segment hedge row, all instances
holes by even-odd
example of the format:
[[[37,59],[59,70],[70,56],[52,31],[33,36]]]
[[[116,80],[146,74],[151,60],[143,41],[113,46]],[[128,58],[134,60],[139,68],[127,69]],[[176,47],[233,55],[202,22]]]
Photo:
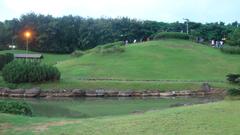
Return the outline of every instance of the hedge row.
[[[189,40],[189,38],[190,38],[188,34],[184,33],[174,32],[161,32],[157,34],[153,37],[155,40],[162,39],[178,39]]]
[[[124,47],[122,47],[123,43],[121,42],[115,42],[113,43],[106,44],[104,45],[100,45],[98,46],[94,49],[93,49],[95,53],[102,54],[108,54],[117,53],[121,53],[125,51]]]
[[[221,47],[221,51],[225,53],[234,54],[240,54],[240,47],[236,46],[229,46],[225,45],[222,49]]]
[[[2,71],[2,75],[4,80],[10,83],[19,83],[38,82],[52,81],[59,80],[60,78],[60,74],[59,70],[55,67],[48,65],[42,64],[38,62],[34,62],[22,60],[16,60],[11,62],[4,67]]]

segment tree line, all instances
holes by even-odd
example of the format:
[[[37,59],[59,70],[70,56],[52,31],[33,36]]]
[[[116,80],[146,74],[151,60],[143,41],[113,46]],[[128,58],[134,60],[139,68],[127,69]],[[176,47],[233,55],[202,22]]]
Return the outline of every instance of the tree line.
[[[100,18],[96,19],[92,18],[85,18],[78,16],[72,16],[72,15],[60,17],[54,17],[50,15],[46,15],[31,13],[23,15],[18,19],[7,20],[3,22],[0,22],[0,49],[7,49],[9,44],[15,44],[20,49],[25,49],[26,40],[23,34],[27,30],[32,32],[32,36],[29,42],[29,48],[34,51],[44,52],[59,53],[70,53],[77,49],[81,50],[85,50],[96,47],[98,45],[119,41],[129,40],[130,42],[136,39],[137,41],[144,40],[151,37],[155,34],[159,32],[186,32],[186,24],[178,22],[170,23],[161,22],[145,20],[141,20],[131,19],[126,17],[112,18]],[[205,24],[193,22],[189,22],[189,34],[193,37],[201,37],[207,40],[215,39],[219,40],[222,38],[228,38],[231,33],[238,27],[238,21],[230,24],[226,24],[222,22],[212,23],[207,23]]]

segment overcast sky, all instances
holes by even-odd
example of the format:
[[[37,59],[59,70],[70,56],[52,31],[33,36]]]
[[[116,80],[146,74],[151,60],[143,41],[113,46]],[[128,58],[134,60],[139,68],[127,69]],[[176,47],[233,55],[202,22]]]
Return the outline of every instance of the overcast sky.
[[[31,12],[39,13],[47,15],[48,14],[55,16],[60,16],[72,14],[73,15],[77,15],[85,17],[92,17],[96,18],[103,17],[113,17],[113,18],[121,16],[144,20],[151,20],[167,22],[183,21],[183,18],[188,18],[192,21],[199,22],[217,22],[222,21],[227,23],[235,21],[240,21],[240,0],[0,0],[0,21],[3,21],[7,19],[18,18],[23,14]]]

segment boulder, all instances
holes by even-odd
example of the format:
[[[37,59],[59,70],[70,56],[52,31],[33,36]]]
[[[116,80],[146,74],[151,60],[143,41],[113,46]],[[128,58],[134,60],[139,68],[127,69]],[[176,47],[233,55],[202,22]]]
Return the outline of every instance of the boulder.
[[[8,96],[9,94],[9,89],[7,88],[0,88],[0,96]]]
[[[137,97],[141,97],[143,93],[142,92],[134,91],[133,93],[132,91],[132,96]]]
[[[174,93],[170,92],[165,92],[161,93],[160,91],[159,95],[165,97],[172,96],[176,95]]]
[[[207,83],[203,83],[201,89],[202,87],[202,91],[207,93],[210,92],[211,92],[211,86]]]
[[[9,90],[9,96],[12,97],[24,97],[25,90],[23,89],[16,89],[14,90]]]
[[[119,92],[117,91],[105,91],[105,92],[104,96],[109,97],[117,97]]]
[[[132,92],[126,92],[128,91],[124,92],[125,91],[119,91],[118,96],[121,97],[128,97],[132,96]]]
[[[96,90],[95,92],[97,97],[103,97],[105,95],[105,91],[103,90]]]
[[[96,91],[86,91],[86,95],[85,93],[86,97],[97,97],[97,95]]]
[[[81,97],[85,96],[86,92],[82,90],[78,89],[74,89],[71,93],[71,96],[76,97]]]
[[[38,97],[40,95],[41,91],[41,89],[37,88],[31,88],[33,89],[29,89],[25,91],[24,96],[27,97]]]

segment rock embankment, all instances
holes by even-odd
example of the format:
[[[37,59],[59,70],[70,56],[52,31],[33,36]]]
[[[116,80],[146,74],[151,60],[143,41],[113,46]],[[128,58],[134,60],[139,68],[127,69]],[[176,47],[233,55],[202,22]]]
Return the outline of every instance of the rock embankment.
[[[159,90],[155,90],[137,91],[127,91],[121,90],[123,91],[109,90],[83,90],[79,89],[65,90],[42,90],[38,88],[26,89],[16,89],[0,88],[0,96],[5,97],[25,97],[29,98],[38,97],[134,97],[155,96],[167,97],[176,96],[189,96],[210,95],[215,95],[219,94],[220,95],[224,94],[224,91],[210,88],[207,84],[203,84],[203,86],[201,90],[195,91],[189,90],[175,91],[171,91],[163,92]]]

